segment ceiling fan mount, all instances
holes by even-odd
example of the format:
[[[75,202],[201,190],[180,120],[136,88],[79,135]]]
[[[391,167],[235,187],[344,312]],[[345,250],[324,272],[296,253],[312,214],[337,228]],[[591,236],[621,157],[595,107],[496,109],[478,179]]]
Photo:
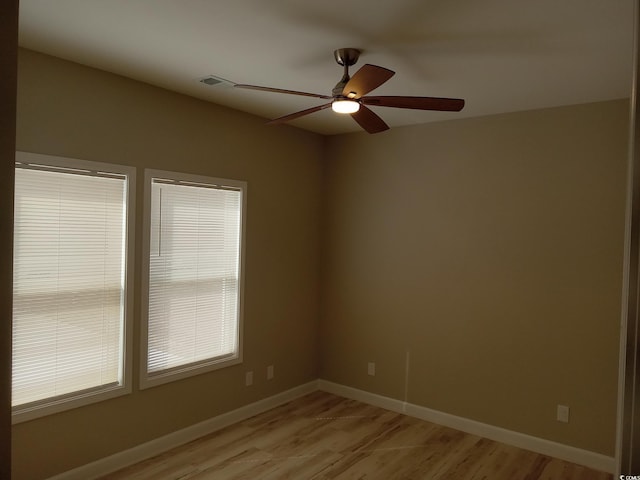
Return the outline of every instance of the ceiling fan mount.
[[[361,127],[369,133],[378,133],[390,128],[377,114],[367,107],[367,105],[411,109],[445,111],[460,111],[464,106],[465,100],[450,98],[403,96],[367,96],[367,94],[380,86],[391,78],[396,73],[381,66],[366,64],[357,71],[352,77],[347,69],[358,61],[361,51],[354,48],[342,48],[334,51],[334,57],[337,63],[344,67],[344,73],[342,78],[332,90],[332,95],[326,95],[245,84],[235,84],[234,87],[263,91],[296,95],[331,100],[331,102],[271,120],[268,124],[277,124],[286,122],[330,107],[335,111],[342,114],[350,114]]]
[[[334,57],[337,63],[342,66],[353,66],[358,60],[361,53],[360,49],[350,48],[342,48],[334,51]]]

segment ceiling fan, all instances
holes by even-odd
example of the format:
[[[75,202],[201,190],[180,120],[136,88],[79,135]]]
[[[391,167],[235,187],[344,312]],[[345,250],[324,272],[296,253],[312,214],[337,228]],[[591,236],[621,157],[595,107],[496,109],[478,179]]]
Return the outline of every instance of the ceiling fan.
[[[330,100],[331,102],[287,115],[271,120],[268,124],[277,124],[289,121],[330,107],[336,112],[350,115],[367,133],[377,133],[389,129],[388,125],[375,113],[366,106],[378,106],[411,109],[443,111],[461,111],[465,103],[463,99],[407,96],[366,96],[366,94],[377,88],[390,79],[396,73],[388,69],[376,65],[366,64],[357,71],[353,76],[349,75],[348,69],[357,62],[361,52],[357,49],[351,48],[343,48],[334,51],[334,56],[337,63],[344,67],[344,74],[342,78],[333,89],[331,96],[305,92],[244,84],[235,84],[234,87],[270,92],[304,96]]]

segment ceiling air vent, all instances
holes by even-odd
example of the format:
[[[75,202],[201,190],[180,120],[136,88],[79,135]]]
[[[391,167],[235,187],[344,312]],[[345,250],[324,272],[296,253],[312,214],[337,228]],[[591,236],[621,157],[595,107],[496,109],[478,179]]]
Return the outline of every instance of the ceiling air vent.
[[[223,86],[232,86],[233,82],[230,81],[223,78],[212,75],[208,75],[201,78],[200,77],[199,82],[204,84],[208,86],[214,86],[218,85]]]

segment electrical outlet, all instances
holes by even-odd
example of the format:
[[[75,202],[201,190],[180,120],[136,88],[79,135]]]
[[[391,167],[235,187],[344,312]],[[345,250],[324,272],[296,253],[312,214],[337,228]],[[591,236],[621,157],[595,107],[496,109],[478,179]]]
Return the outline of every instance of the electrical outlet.
[[[375,376],[375,363],[373,362],[368,362],[368,365],[367,372],[369,376]]]
[[[565,423],[569,423],[569,406],[559,405],[557,407],[557,421]]]
[[[270,380],[274,378],[274,367],[273,365],[269,365],[267,368],[267,380]]]
[[[248,371],[245,375],[245,385],[247,386],[251,386],[253,383],[253,373],[252,371]]]

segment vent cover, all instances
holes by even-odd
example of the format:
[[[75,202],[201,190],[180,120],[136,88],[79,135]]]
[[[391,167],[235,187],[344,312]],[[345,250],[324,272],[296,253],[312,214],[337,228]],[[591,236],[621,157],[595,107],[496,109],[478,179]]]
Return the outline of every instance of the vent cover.
[[[223,78],[212,75],[208,75],[203,77],[198,80],[199,82],[208,86],[217,86],[215,85],[228,86],[233,85],[233,82],[230,81]]]

